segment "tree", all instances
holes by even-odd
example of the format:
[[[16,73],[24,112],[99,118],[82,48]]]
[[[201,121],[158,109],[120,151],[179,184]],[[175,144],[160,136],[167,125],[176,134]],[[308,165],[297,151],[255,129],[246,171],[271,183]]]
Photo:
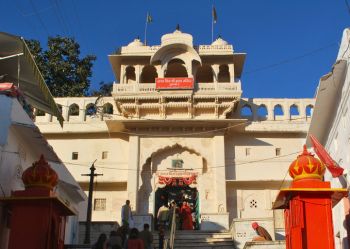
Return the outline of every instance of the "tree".
[[[90,86],[90,79],[92,75],[92,69],[93,63],[97,58],[93,55],[88,55],[80,59],[80,45],[72,38],[57,36],[55,37],[48,37],[47,50],[44,51],[41,47],[40,42],[36,40],[28,40],[26,42],[44,78],[53,96],[58,97],[67,97],[84,96],[88,94],[88,90]]]
[[[113,82],[106,83],[103,81],[99,83],[99,90],[93,90],[90,95],[93,96],[111,96],[111,94],[113,87]]]

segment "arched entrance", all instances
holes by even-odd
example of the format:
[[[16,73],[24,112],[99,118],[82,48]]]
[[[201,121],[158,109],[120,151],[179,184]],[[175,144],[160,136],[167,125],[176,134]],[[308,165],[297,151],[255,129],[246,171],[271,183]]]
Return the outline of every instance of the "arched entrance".
[[[157,214],[160,207],[164,204],[169,205],[174,200],[179,210],[182,205],[183,201],[187,200],[191,209],[192,213],[193,229],[198,230],[200,226],[199,221],[200,221],[199,202],[199,193],[196,187],[191,187],[188,185],[181,185],[183,186],[169,184],[162,188],[158,188],[155,193],[155,214]],[[182,230],[182,215],[178,212],[176,219],[177,225],[177,230]],[[158,223],[156,215],[155,220],[156,224]]]

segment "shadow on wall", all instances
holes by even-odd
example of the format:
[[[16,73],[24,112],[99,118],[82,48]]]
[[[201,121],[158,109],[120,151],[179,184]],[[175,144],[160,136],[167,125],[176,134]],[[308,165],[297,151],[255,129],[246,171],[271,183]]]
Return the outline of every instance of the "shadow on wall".
[[[225,231],[228,229],[226,228],[220,224],[210,221],[208,221],[202,220],[200,225],[200,229],[202,230],[209,231]]]

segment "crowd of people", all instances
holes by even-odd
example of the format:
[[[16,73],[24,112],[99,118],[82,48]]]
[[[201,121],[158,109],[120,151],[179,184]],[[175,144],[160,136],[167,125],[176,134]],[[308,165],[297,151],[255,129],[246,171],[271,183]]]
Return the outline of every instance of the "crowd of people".
[[[129,230],[126,226],[122,226],[117,229],[117,231],[111,231],[108,239],[105,233],[100,234],[96,242],[92,247],[92,249],[152,249],[153,237],[152,233],[151,233],[149,224],[144,224],[144,228],[140,233],[137,228],[133,228]]]
[[[175,201],[171,201],[170,204],[170,209],[168,204],[164,203],[159,209],[157,215],[158,225],[166,229],[170,228],[173,218],[173,214],[175,214],[176,215],[175,220],[176,224],[176,228],[180,230],[193,230],[195,226],[195,218],[193,214],[193,211],[187,199],[185,199],[180,207],[178,207]]]
[[[129,200],[127,200],[121,211],[122,226],[120,226],[115,232],[114,230],[110,232],[109,237],[104,233],[101,234],[91,249],[152,249],[153,236],[150,230],[150,224],[144,224],[144,228],[141,232],[135,227]],[[173,215],[176,214],[175,220],[177,229],[184,230],[194,230],[194,218],[192,214],[192,209],[187,199],[184,199],[181,206],[179,208],[174,200],[170,202],[170,207],[166,202],[159,208],[157,216],[159,237],[159,248],[163,247],[164,236],[165,230],[170,229],[173,219]]]

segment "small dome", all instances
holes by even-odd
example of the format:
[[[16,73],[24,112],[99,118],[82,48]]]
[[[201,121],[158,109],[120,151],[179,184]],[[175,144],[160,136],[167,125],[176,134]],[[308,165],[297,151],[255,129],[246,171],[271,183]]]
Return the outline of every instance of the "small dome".
[[[43,155],[42,154],[39,160],[39,161],[34,162],[31,167],[27,168],[23,173],[22,175],[22,179],[26,189],[34,187],[47,188],[52,190],[57,184],[58,182],[58,176],[56,172],[52,169],[46,160],[45,160]]]
[[[304,145],[304,149],[301,155],[298,156],[297,159],[292,162],[289,168],[289,174],[293,179],[295,181],[303,179],[316,179],[322,181],[325,170],[326,169],[324,164],[318,159],[314,157],[311,153],[307,151],[306,145]]]
[[[218,37],[214,42],[213,41],[211,45],[228,45],[228,42],[224,40],[220,37]]]
[[[175,31],[173,33],[169,33],[162,36],[161,39],[161,46],[165,46],[171,44],[185,44],[191,47],[193,47],[193,39],[192,35],[185,33],[182,32],[178,26]]]
[[[133,39],[135,40],[131,42],[126,46],[131,47],[137,47],[144,46],[144,45],[140,40],[139,38],[135,38],[137,39]]]

